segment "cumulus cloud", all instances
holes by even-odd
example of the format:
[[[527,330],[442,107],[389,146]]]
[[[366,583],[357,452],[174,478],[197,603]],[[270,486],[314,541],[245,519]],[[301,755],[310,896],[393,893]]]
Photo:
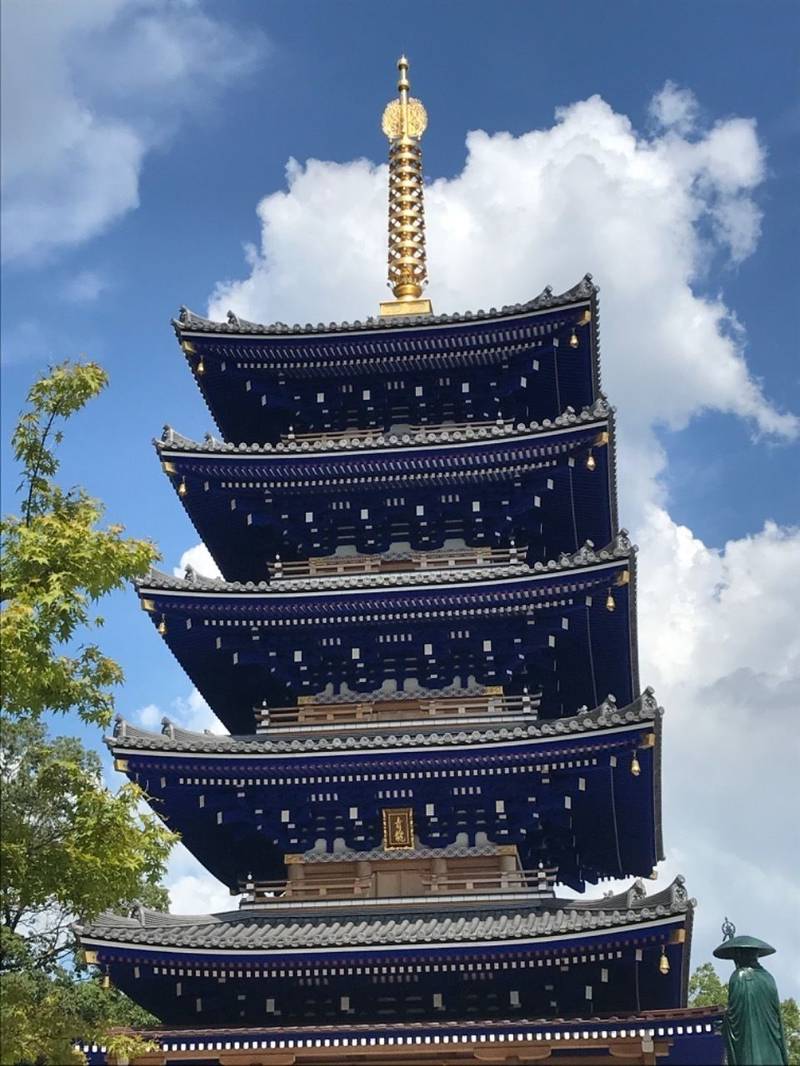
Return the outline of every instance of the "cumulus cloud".
[[[140,725],[149,730],[156,730],[160,728],[163,718],[167,717],[176,724],[186,729],[198,732],[207,731],[218,734],[225,734],[227,731],[197,689],[193,688],[186,697],[178,697],[170,702],[166,715],[159,705],[152,703],[141,708],[135,712],[135,718]]]
[[[669,79],[659,92],[655,94],[650,103],[649,112],[653,120],[662,128],[675,130],[679,135],[686,135],[694,129],[698,115],[698,103],[692,91],[684,87],[680,87]]]
[[[794,988],[800,987],[800,934],[795,917],[800,911],[800,890],[796,876],[796,831],[800,805],[791,787],[800,758],[796,720],[800,682],[800,634],[795,619],[800,588],[800,529],[783,529],[768,521],[757,534],[728,542],[723,549],[711,549],[661,509],[653,506],[638,534],[640,543],[639,620],[642,676],[652,684],[665,708],[664,810],[666,847],[679,846],[682,870],[690,876],[690,890],[701,899],[696,926],[697,958],[707,958],[719,939],[719,926],[724,913],[780,948],[773,968]]]
[[[178,577],[184,576],[186,569],[190,567],[201,576],[212,578],[220,578],[222,574],[205,544],[200,543],[183,552],[178,566],[173,568],[173,574]]]
[[[205,104],[223,86],[252,66],[263,44],[256,35],[240,36],[222,21],[205,14],[200,5],[173,0],[71,0],[68,4],[57,0],[5,0],[2,4],[2,121],[3,255],[7,260],[30,261],[93,237],[139,204],[139,177],[146,154],[171,134],[185,114]]]
[[[178,844],[171,853],[165,883],[170,895],[170,912],[181,914],[197,914],[214,913],[236,909],[238,897],[232,897],[226,887],[215,878],[210,875],[182,844]]]
[[[431,300],[440,312],[523,301],[549,282],[558,291],[569,287],[590,267],[601,286],[604,386],[620,410],[622,436],[629,462],[623,464],[623,498],[630,523],[642,520],[641,505],[660,494],[658,479],[665,460],[654,431],[661,424],[678,430],[703,411],[713,409],[745,417],[757,432],[787,440],[797,435],[800,422],[769,401],[746,365],[744,334],[722,296],[705,290],[709,263],[738,262],[753,250],[759,236],[760,212],[753,195],[764,175],[765,155],[753,121],[735,117],[692,132],[687,117],[697,112],[687,93],[679,116],[675,86],[666,86],[654,105],[667,127],[645,135],[597,96],[558,110],[553,126],[521,135],[469,133],[465,166],[455,178],[435,180],[426,189]],[[221,319],[229,308],[250,320],[362,319],[376,312],[385,257],[386,168],[362,159],[346,163],[289,161],[286,190],[268,194],[257,207],[261,228],[260,247],[248,250],[249,275],[217,284],[208,314]],[[347,248],[347,256],[331,257],[330,248]]]

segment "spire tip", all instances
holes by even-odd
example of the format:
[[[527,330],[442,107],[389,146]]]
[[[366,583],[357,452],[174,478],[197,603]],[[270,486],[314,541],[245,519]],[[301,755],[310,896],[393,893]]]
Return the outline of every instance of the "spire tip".
[[[427,126],[427,114],[421,101],[409,96],[410,85],[408,78],[409,60],[402,53],[397,62],[399,77],[397,85],[398,97],[386,106],[382,119],[382,128],[390,143],[389,160],[389,232],[388,281],[396,300],[381,303],[380,316],[422,314],[433,313],[430,301],[422,298],[422,290],[427,281],[424,223],[423,180],[420,139]]]

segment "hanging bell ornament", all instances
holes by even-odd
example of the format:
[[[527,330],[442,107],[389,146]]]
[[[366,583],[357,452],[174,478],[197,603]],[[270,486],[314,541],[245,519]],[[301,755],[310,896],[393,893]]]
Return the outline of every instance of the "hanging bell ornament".
[[[670,971],[670,964],[664,947],[662,945],[661,952],[661,956],[659,962],[659,972],[663,975],[668,975]]]
[[[111,986],[111,980],[109,975],[106,972],[101,979],[101,987],[105,990],[109,990]]]
[[[576,333],[573,328],[570,338],[569,343],[570,347],[574,349],[579,346],[579,341]]]
[[[636,752],[634,752],[632,758],[630,769],[631,774],[638,777],[641,772],[641,767]]]
[[[187,486],[185,481],[186,480],[182,478],[180,483],[178,487],[178,493],[180,497],[185,497],[187,493]]]
[[[197,373],[201,375],[205,373],[205,367],[204,362],[202,356],[201,356],[196,368]]]
[[[164,636],[167,632],[167,624],[163,613],[157,626],[157,630],[160,635]]]
[[[586,463],[586,468],[592,473],[596,468],[596,461],[592,451],[590,451],[587,458]]]
[[[613,593],[609,590],[606,600],[605,605],[607,611],[611,612],[615,611],[616,605]]]

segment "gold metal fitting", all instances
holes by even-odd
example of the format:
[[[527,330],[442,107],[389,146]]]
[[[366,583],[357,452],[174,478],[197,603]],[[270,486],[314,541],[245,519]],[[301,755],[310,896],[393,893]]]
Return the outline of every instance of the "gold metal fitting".
[[[396,300],[380,303],[381,316],[433,313],[430,301],[421,297],[427,278],[424,214],[422,157],[419,141],[427,126],[427,114],[422,102],[409,96],[408,61],[404,55],[398,61],[398,98],[387,105],[382,116],[382,130],[390,141],[389,164],[388,281]]]
[[[663,975],[668,975],[670,971],[670,963],[664,946],[662,944],[661,953],[658,966],[659,972]]]
[[[184,478],[182,478],[177,490],[180,497],[186,497],[188,489]]]
[[[573,328],[569,341],[569,346],[574,349],[579,346],[579,340],[576,333],[575,329]]]
[[[612,590],[609,590],[606,600],[605,605],[607,611],[612,612],[616,609],[616,605]]]
[[[632,758],[630,767],[630,771],[632,775],[638,777],[641,772],[641,767],[636,752],[634,751]]]
[[[165,617],[163,613],[157,626],[157,632],[162,636],[166,635],[167,631],[167,625]]]
[[[590,449],[586,462],[586,467],[591,473],[596,469],[596,461],[591,450]]]
[[[205,371],[205,367],[203,357],[201,356],[197,364],[196,370],[198,374],[202,375]]]

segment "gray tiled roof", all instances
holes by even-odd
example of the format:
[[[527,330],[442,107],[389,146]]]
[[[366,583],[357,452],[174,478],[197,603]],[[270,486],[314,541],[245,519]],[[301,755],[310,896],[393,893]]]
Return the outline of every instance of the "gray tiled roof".
[[[550,720],[535,720],[527,723],[463,729],[455,722],[450,727],[432,723],[430,729],[414,725],[413,732],[398,724],[394,733],[377,733],[365,729],[361,735],[329,733],[302,738],[270,738],[266,735],[234,736],[195,732],[183,729],[165,719],[162,734],[142,729],[118,717],[113,736],[105,740],[112,750],[123,749],[168,752],[275,755],[322,751],[346,752],[355,750],[510,742],[528,739],[563,739],[600,730],[659,720],[663,713],[649,687],[630,705],[619,709],[611,695],[596,709],[570,717]]]
[[[179,577],[154,569],[137,586],[139,590],[165,590],[230,593],[248,592],[281,596],[294,593],[340,590],[344,592],[375,588],[411,587],[418,589],[427,585],[457,584],[461,583],[476,584],[487,581],[555,573],[630,558],[636,550],[629,540],[627,530],[622,529],[610,544],[598,550],[588,541],[577,551],[546,562],[537,561],[530,566],[523,561],[478,567],[344,575],[338,576],[311,576],[293,579],[283,578],[278,585],[265,582],[227,582],[223,579],[203,577],[194,572],[188,577]]]
[[[209,915],[170,915],[137,906],[132,918],[105,912],[93,923],[74,928],[84,942],[99,940],[149,947],[257,951],[446,944],[486,940],[517,940],[575,934],[591,935],[620,927],[692,913],[693,906],[680,875],[670,886],[648,898],[642,881],[635,882],[628,891],[594,900],[557,899],[537,900],[528,904],[492,905],[481,909],[467,903],[461,911],[448,901],[446,908],[410,912],[399,908],[376,914],[360,914],[350,919],[341,915],[305,917],[269,916],[245,910]]]
[[[536,434],[546,435],[556,430],[577,428],[608,419],[613,410],[605,397],[601,395],[594,403],[576,413],[571,407],[553,419],[545,419],[541,422],[496,424],[489,426],[449,428],[445,425],[402,433],[392,433],[375,430],[373,434],[332,439],[321,437],[312,441],[287,440],[276,443],[238,443],[226,442],[210,436],[201,443],[185,436],[165,425],[161,440],[154,442],[159,451],[181,451],[219,454],[296,456],[298,454],[355,450],[396,449],[471,441],[478,443],[498,443]]]
[[[254,323],[240,318],[230,311],[226,322],[216,322],[198,315],[186,308],[181,308],[179,318],[172,321],[177,334],[201,332],[246,335],[275,336],[305,334],[310,335],[350,332],[357,330],[391,330],[416,326],[445,325],[512,317],[538,311],[546,311],[594,297],[600,289],[593,283],[591,274],[587,274],[575,286],[556,296],[548,285],[540,294],[529,301],[496,309],[451,314],[402,316],[387,318],[369,318],[363,321],[323,324],[288,325],[280,322],[269,324]]]

